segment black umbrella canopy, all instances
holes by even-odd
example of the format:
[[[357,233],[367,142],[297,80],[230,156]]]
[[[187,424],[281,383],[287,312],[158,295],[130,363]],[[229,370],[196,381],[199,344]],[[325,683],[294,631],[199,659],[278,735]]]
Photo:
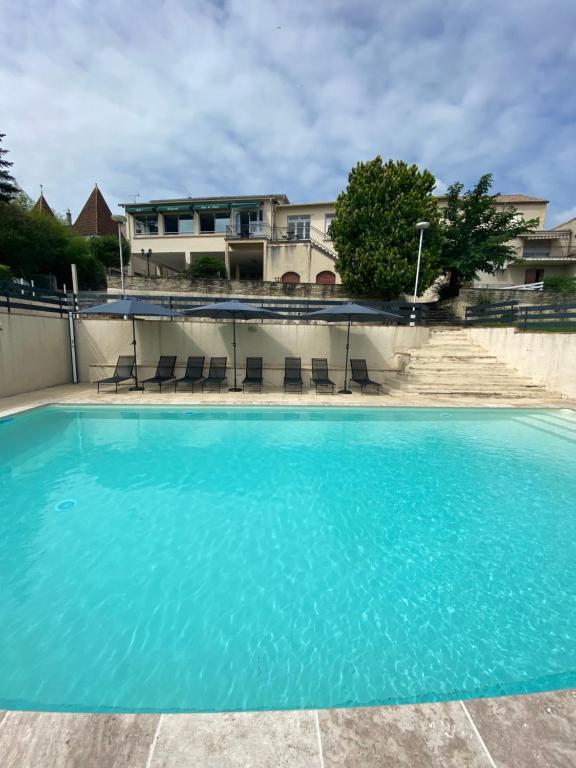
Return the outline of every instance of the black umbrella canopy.
[[[78,314],[114,315],[134,317],[135,316],[175,316],[178,314],[170,310],[158,305],[146,302],[140,299],[130,298],[132,299],[123,299],[116,301],[93,306],[89,308],[78,310]]]
[[[359,322],[377,322],[379,319],[383,321],[387,319],[403,319],[400,315],[351,302],[332,306],[303,315],[301,319],[318,320],[323,320],[327,322],[342,322],[346,321]]]
[[[236,300],[229,300],[201,306],[188,310],[184,310],[183,315],[205,317],[216,319],[264,319],[268,318],[273,319],[284,319],[283,315],[274,311]]]
[[[345,367],[344,376],[344,387],[338,391],[342,394],[352,394],[347,385],[348,364],[350,341],[350,328],[352,322],[375,322],[388,320],[403,319],[400,315],[369,307],[355,303],[349,301],[349,303],[331,306],[325,308],[302,316],[302,319],[313,320],[323,320],[327,322],[348,322],[346,349]]]
[[[233,351],[234,385],[228,391],[242,391],[237,385],[236,332],[235,327],[236,319],[252,320],[250,319],[285,319],[282,314],[244,302],[234,300],[230,300],[201,306],[194,309],[183,311],[186,316],[205,317],[215,319],[231,319],[233,323]]]
[[[133,338],[132,343],[134,351],[135,367],[135,386],[130,390],[143,391],[143,387],[139,386],[138,381],[137,356],[137,349],[135,327],[135,316],[150,317],[172,317],[178,314],[159,305],[152,304],[139,299],[129,298],[98,305],[85,309],[78,310],[78,314],[93,315],[104,315],[130,317],[132,320],[132,326]]]

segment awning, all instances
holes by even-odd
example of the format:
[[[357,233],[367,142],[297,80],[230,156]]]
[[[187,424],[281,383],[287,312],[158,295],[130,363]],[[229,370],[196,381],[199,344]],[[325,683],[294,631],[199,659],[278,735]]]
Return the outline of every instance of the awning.
[[[193,212],[194,208],[193,204],[168,204],[164,205],[159,205],[155,207],[158,212]]]
[[[231,202],[231,209],[257,209],[260,207],[260,203],[257,201],[244,201],[240,202]]]
[[[226,211],[230,210],[230,203],[207,202],[209,203],[205,203],[195,204],[194,207],[195,210],[226,210]]]
[[[153,205],[143,205],[139,206],[126,206],[125,210],[128,213],[134,214],[141,213],[152,213],[156,212],[156,207]]]
[[[542,240],[565,239],[569,239],[571,234],[570,230],[552,230],[548,231],[536,231],[520,235],[520,237],[526,240]]]

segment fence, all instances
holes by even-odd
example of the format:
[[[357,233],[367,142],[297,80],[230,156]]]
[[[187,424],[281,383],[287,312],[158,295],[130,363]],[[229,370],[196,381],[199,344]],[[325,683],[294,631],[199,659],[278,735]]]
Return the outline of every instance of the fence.
[[[56,314],[62,317],[73,308],[66,293],[14,283],[5,283],[0,285],[0,308],[5,308],[9,314],[15,310],[22,310]]]
[[[77,295],[68,294],[16,284],[0,285],[0,308],[5,308],[9,313],[15,310],[55,313],[62,317],[71,311],[84,309],[97,304],[117,300],[121,297],[104,292],[81,292]],[[343,305],[346,301],[333,299],[293,299],[269,297],[259,297],[250,301],[250,303],[279,312],[289,319],[299,320],[302,315],[327,307]],[[130,294],[130,298],[140,299],[166,307],[177,313],[203,305],[227,300],[233,297],[197,295],[172,294],[151,296],[147,295]],[[386,302],[375,300],[368,300],[361,303],[401,316],[399,320],[389,320],[393,325],[409,325],[412,312],[412,304],[400,302]],[[428,307],[417,303],[415,310],[417,325],[427,325]]]
[[[515,326],[522,330],[576,330],[576,303],[559,303],[528,305],[521,305],[515,300],[507,302],[503,302],[466,308],[465,323],[469,325],[498,326]]]

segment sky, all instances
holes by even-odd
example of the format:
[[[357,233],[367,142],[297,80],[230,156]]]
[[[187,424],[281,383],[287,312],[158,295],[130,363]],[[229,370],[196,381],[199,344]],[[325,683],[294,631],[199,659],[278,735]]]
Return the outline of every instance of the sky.
[[[576,215],[576,2],[570,0],[285,0],[0,0],[0,127],[17,182],[35,200],[43,183],[47,200],[58,213],[70,208],[75,219],[96,181],[114,212],[118,203],[168,197],[284,193],[293,201],[332,200],[346,185],[349,168],[376,155],[417,164],[435,174],[439,193],[456,180],[470,187],[482,173],[494,173],[494,192],[527,194],[551,200],[546,225],[555,225]]]

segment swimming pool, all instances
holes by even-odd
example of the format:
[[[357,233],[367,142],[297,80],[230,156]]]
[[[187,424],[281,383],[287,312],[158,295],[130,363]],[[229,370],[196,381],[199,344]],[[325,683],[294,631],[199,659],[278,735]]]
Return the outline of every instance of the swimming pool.
[[[302,409],[68,407],[52,406],[0,421],[0,708],[111,711],[206,711],[343,706],[425,701],[545,690],[576,685],[576,413],[567,410],[334,408]]]

